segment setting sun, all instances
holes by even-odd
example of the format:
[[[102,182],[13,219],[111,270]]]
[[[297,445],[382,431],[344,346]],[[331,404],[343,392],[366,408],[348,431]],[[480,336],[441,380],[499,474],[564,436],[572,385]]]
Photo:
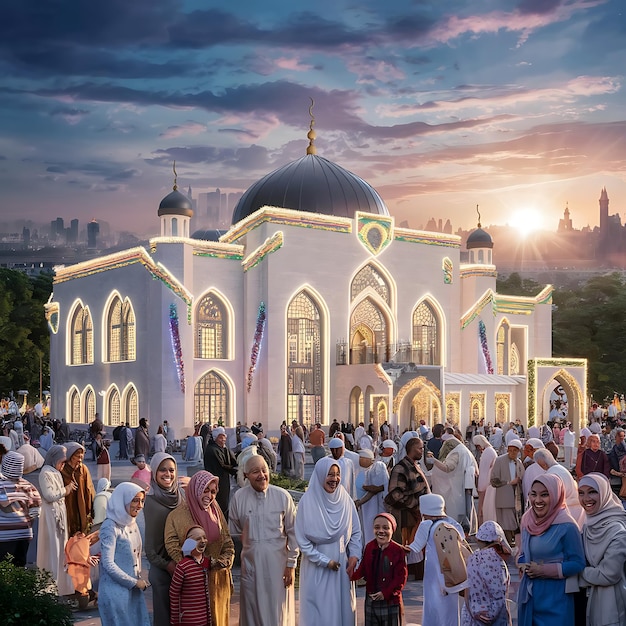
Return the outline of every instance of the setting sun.
[[[512,227],[516,228],[520,235],[525,238],[532,233],[542,229],[543,227],[543,216],[536,208],[525,208],[517,210],[513,214],[510,221]]]

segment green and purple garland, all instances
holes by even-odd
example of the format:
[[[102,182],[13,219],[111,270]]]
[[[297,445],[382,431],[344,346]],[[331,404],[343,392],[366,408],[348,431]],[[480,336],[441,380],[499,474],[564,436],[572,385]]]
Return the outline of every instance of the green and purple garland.
[[[486,328],[484,323],[481,319],[479,322],[479,334],[481,346],[485,362],[486,368],[488,374],[492,374],[494,373],[491,359],[488,346],[486,332]]]
[[[171,304],[169,312],[169,322],[171,343],[175,361],[178,379],[179,381],[181,392],[185,394],[185,382],[184,367],[181,343],[179,331],[179,323],[176,304]]]
[[[247,378],[247,389],[250,393],[252,386],[254,373],[256,369],[265,327],[266,319],[266,308],[264,302],[261,302],[259,306],[255,331],[253,343],[251,351],[251,360]]]

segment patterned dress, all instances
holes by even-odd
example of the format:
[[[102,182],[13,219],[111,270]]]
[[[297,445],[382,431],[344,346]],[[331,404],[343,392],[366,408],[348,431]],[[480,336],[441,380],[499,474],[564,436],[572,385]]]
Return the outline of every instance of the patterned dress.
[[[478,551],[472,554],[467,563],[467,572],[470,586],[466,592],[465,603],[462,608],[461,626],[476,626],[486,624],[477,618],[478,614],[483,613],[490,619],[488,623],[497,626],[507,626],[510,622],[510,617],[506,603],[506,599],[510,578],[506,564],[498,554],[494,548],[490,547]]]

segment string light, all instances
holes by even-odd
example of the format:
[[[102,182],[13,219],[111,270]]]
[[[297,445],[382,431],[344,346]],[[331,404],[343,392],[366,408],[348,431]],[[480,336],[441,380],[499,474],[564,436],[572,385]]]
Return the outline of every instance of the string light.
[[[259,357],[266,321],[266,310],[265,303],[262,301],[259,306],[253,343],[251,351],[251,359],[247,379],[247,389],[249,393],[252,387],[253,379]]]
[[[185,379],[183,357],[179,329],[179,324],[176,304],[170,304],[169,317],[170,336],[180,388],[182,393],[185,393]]]
[[[489,351],[487,340],[486,332],[486,328],[484,323],[481,319],[479,322],[479,334],[481,346],[483,354],[485,361],[486,369],[488,374],[493,374],[493,367]]]

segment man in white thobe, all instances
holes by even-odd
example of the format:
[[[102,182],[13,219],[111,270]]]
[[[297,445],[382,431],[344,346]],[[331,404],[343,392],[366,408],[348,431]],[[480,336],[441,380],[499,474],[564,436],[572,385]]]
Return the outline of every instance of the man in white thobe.
[[[254,455],[247,460],[244,472],[249,484],[234,493],[231,500],[229,512],[229,528],[232,536],[240,536],[242,541],[240,599],[240,626],[295,626],[294,573],[299,552],[297,545],[294,526],[296,513],[293,501],[287,491],[269,483],[269,470],[265,459],[259,455]]]

